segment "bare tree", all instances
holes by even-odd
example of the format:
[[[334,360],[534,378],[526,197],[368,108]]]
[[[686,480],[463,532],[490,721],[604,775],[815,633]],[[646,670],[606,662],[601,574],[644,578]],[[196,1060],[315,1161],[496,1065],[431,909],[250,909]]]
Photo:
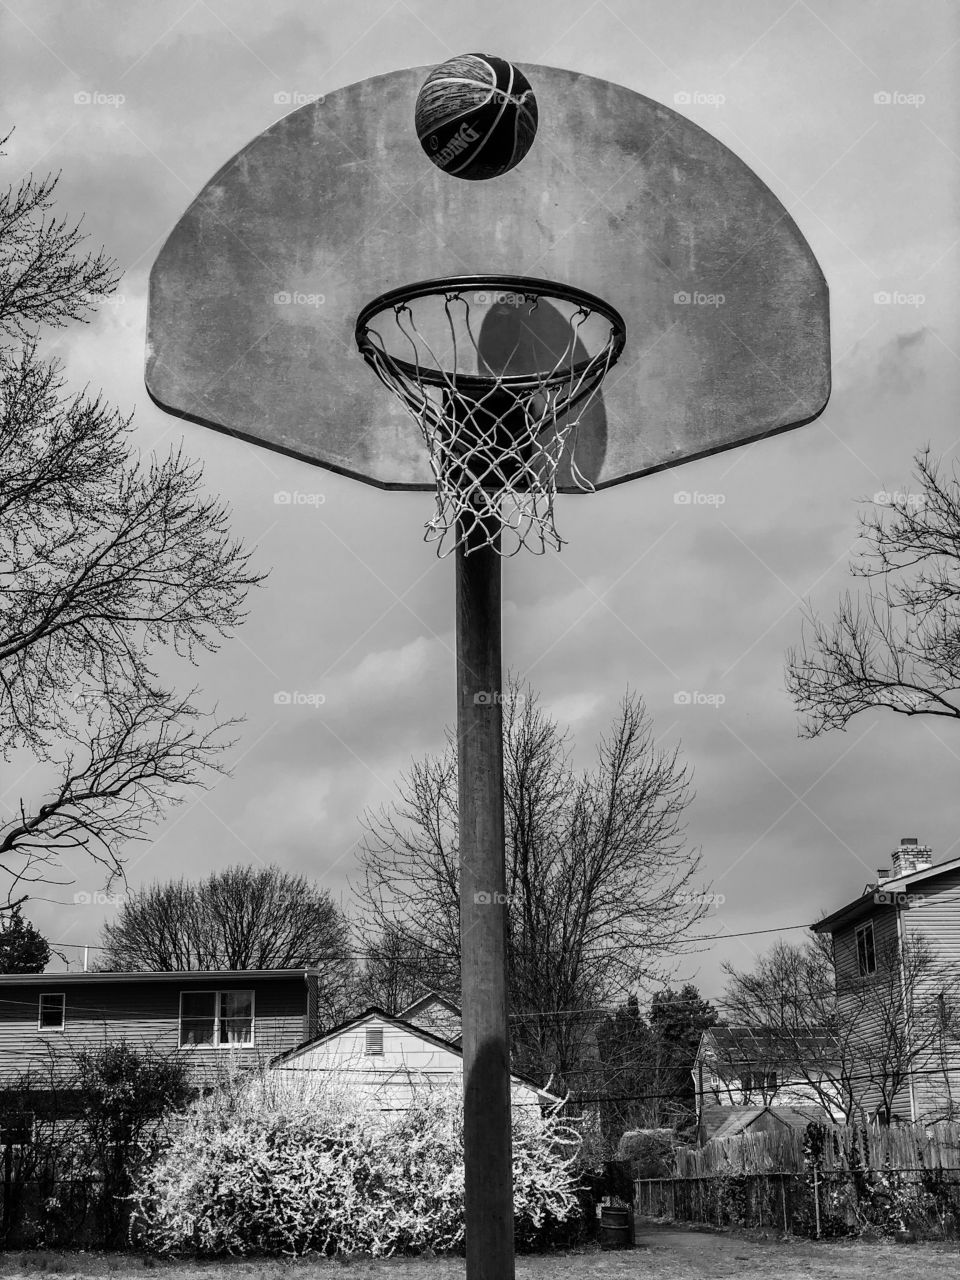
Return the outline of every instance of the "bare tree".
[[[244,596],[261,578],[249,570],[248,553],[230,536],[228,510],[202,491],[199,468],[175,450],[164,459],[141,459],[133,448],[131,424],[96,396],[66,393],[59,368],[39,357],[40,328],[84,321],[117,284],[114,264],[102,254],[84,254],[80,228],[51,213],[57,178],[29,179],[0,194],[0,752],[8,761],[18,752],[38,763],[46,791],[36,800],[24,796],[0,818],[0,870],[6,877],[7,909],[26,899],[31,883],[64,883],[63,854],[83,849],[113,875],[121,874],[123,845],[145,833],[162,808],[219,766],[228,726],[197,708],[188,694],[166,687],[155,667],[160,654],[194,660],[200,649],[213,650],[242,621]]]
[[[301,875],[291,874],[275,866],[260,868],[232,866],[201,881],[178,880],[153,884],[130,895],[121,908],[119,918],[103,928],[104,951],[97,967],[108,971],[319,968],[320,972],[319,997],[321,1009],[328,1019],[344,1013],[349,1000],[353,966],[347,921],[327,893]]]
[[[685,845],[681,821],[689,796],[689,781],[676,753],[657,748],[641,698],[627,693],[608,735],[599,742],[595,768],[578,773],[571,765],[566,735],[542,709],[531,687],[510,680],[504,703],[504,734],[507,892],[510,898],[508,956],[516,1067],[576,1085],[575,1066],[596,1058],[597,1007],[624,998],[641,981],[656,980],[664,957],[675,954],[704,910],[702,894],[692,890],[700,856]],[[417,762],[401,781],[396,805],[368,818],[368,835],[361,852],[362,882],[357,886],[369,926],[423,939],[459,969],[459,890],[456,753],[452,740],[444,754]]]
[[[801,946],[778,943],[749,973],[724,965],[729,980],[725,997],[731,1023],[752,1032],[758,1044],[765,1045],[765,1070],[777,1073],[779,1094],[785,1085],[807,1096],[847,1123],[873,1115],[889,1124],[913,1078],[927,1074],[940,1062],[945,1038],[955,1037],[960,1017],[960,978],[920,937],[877,948],[875,972],[861,976],[845,964],[836,972],[829,939],[818,939]],[[729,1054],[720,1064],[732,1072],[736,1065]]]
[[[833,622],[825,623],[814,615],[807,617],[801,646],[787,653],[787,684],[802,718],[801,734],[812,737],[832,728],[844,729],[854,715],[879,706],[901,714],[960,718],[960,474],[956,465],[948,475],[926,449],[915,456],[918,492],[879,493],[860,520],[866,550],[850,567],[854,576],[868,580],[864,594],[843,596]]]
[[[437,953],[424,939],[388,923],[376,937],[364,939],[363,963],[357,974],[355,994],[358,1007],[375,1004],[392,1014],[397,1014],[412,1004],[427,991],[435,991],[459,1004],[458,975],[449,957]]]

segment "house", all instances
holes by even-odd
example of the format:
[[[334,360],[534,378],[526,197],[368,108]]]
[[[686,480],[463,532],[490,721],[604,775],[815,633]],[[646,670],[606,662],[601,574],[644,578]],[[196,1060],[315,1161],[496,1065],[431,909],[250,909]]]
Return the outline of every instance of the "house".
[[[827,1118],[823,1109],[818,1106],[775,1106],[769,1104],[755,1107],[735,1106],[705,1106],[699,1114],[698,1143],[702,1145],[709,1141],[738,1137],[748,1133],[775,1133],[792,1129],[805,1129],[811,1122],[824,1122]]]
[[[798,1055],[808,1063],[830,1063],[831,1038],[827,1032],[812,1031],[807,1037],[787,1036],[776,1028],[761,1028],[713,1026],[702,1033],[693,1068],[699,1142],[769,1124],[802,1124],[830,1118],[822,1100],[825,1091],[829,1093],[829,1078],[807,1066],[802,1070],[797,1070]]]
[[[399,1018],[431,1032],[459,1046],[462,1036],[462,1027],[461,1012],[458,1006],[434,991],[430,991],[406,1008],[398,1013]]]
[[[0,1089],[30,1077],[41,1088],[69,1077],[77,1051],[121,1041],[164,1055],[180,1056],[197,1085],[213,1080],[228,1062],[244,1068],[263,1063],[317,1034],[317,973],[315,969],[105,973],[78,972],[0,975]]]
[[[886,971],[893,967],[893,994],[909,985],[908,963],[910,944],[918,941],[929,946],[947,972],[960,976],[960,856],[935,865],[930,847],[921,845],[916,837],[903,837],[887,868],[878,869],[876,882],[868,883],[860,895],[812,926],[813,931],[832,938],[840,1016],[857,1017],[866,1025],[863,991],[873,982],[879,992]],[[895,1034],[913,1038],[917,1051],[905,1085],[896,1098],[896,1118],[927,1121],[955,1114],[960,1098],[960,1046],[944,1016],[942,1036],[930,1035],[930,1026],[942,997],[943,970],[924,978],[914,998],[905,991],[899,1009],[901,1024],[904,1005],[909,997],[918,1011],[914,1026],[898,1025]],[[885,1016],[897,1016],[897,1000],[892,999]],[[876,1030],[877,1048],[883,1044],[883,1034]],[[926,1024],[923,1033],[916,1029],[920,1023]]]
[[[359,1015],[274,1058],[272,1065],[276,1070],[291,1073],[306,1072],[349,1073],[364,1088],[376,1092],[385,1110],[403,1110],[408,1106],[415,1089],[446,1084],[461,1079],[463,1070],[463,1055],[459,1044],[403,1017],[389,1014],[377,1006],[372,1006]],[[512,1078],[512,1099],[514,1107],[530,1106],[545,1107],[553,1105],[559,1100],[532,1082],[514,1074]],[[411,1009],[415,1015],[424,1013],[419,1001]]]

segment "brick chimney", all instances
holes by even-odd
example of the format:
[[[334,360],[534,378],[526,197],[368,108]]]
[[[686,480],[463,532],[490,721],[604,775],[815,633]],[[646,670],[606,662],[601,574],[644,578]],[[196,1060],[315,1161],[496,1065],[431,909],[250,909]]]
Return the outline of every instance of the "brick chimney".
[[[926,869],[932,865],[932,850],[930,846],[920,845],[917,836],[901,837],[899,848],[893,851],[891,855],[894,878]]]

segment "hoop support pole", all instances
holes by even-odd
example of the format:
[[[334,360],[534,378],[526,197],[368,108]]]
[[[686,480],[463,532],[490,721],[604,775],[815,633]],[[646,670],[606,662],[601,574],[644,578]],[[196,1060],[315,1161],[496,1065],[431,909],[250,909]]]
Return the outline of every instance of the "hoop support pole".
[[[456,590],[461,963],[464,1093],[466,1280],[514,1280],[514,1256],[511,1113],[506,952],[507,922],[504,833],[501,620],[501,560],[496,546],[474,528],[472,539],[467,529],[456,547]]]

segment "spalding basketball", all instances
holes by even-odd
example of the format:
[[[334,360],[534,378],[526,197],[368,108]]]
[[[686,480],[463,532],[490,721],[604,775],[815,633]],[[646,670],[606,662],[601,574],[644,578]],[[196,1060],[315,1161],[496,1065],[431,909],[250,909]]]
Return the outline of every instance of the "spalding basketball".
[[[448,60],[432,72],[419,91],[414,123],[421,145],[432,162],[446,173],[467,180],[489,179],[506,173],[524,158],[534,139],[539,119],[535,96],[525,76],[507,60],[484,54],[466,54]]]

